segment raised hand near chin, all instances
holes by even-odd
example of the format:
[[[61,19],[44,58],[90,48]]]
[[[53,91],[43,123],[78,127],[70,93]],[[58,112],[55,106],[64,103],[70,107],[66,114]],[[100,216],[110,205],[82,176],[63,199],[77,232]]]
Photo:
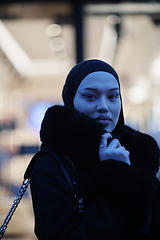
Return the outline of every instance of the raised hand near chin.
[[[130,153],[122,146],[118,140],[119,139],[114,139],[108,144],[108,143],[112,137],[113,136],[109,133],[104,133],[106,134],[103,134],[100,142],[99,153],[100,160],[102,161],[111,159],[124,162],[130,165],[131,164],[130,161],[129,157]]]

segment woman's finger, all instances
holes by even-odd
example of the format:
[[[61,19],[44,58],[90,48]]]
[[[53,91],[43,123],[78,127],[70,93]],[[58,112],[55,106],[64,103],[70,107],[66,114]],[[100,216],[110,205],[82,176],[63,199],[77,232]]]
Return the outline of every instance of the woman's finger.
[[[121,147],[121,145],[119,141],[117,140],[119,139],[113,139],[108,146],[109,149],[113,149],[116,148]]]
[[[102,135],[100,143],[100,148],[104,148],[107,147],[107,139],[112,138],[112,135],[110,133],[106,133]]]

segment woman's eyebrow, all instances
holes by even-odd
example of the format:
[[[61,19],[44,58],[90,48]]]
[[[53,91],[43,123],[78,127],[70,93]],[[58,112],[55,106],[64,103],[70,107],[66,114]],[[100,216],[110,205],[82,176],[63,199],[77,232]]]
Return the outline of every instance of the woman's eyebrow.
[[[83,91],[87,90],[96,91],[98,92],[99,90],[95,88],[85,87],[87,88],[82,89]],[[107,91],[111,91],[118,90],[119,92],[119,88],[117,87],[115,88],[110,89]]]
[[[94,88],[87,87],[81,90],[89,90],[94,91],[98,91],[98,89]]]
[[[115,88],[113,88],[108,91],[111,91],[118,90],[119,92],[119,88],[117,87]]]

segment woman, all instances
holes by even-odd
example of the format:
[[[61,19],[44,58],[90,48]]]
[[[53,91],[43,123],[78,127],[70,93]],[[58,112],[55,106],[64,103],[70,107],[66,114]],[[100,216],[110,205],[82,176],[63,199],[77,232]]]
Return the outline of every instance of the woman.
[[[84,239],[105,239],[109,240],[120,239],[141,239],[160,239],[160,232],[159,228],[160,220],[159,213],[160,213],[158,189],[159,189],[159,183],[156,176],[159,166],[159,150],[156,142],[152,137],[134,130],[129,127],[125,126],[124,121],[119,79],[117,73],[111,66],[104,62],[99,60],[89,60],[80,63],[73,67],[67,77],[62,94],[64,106],[54,106],[48,109],[43,120],[40,133],[42,144],[40,153],[36,154],[30,164],[26,174],[31,174],[31,190],[35,220],[35,233],[38,239],[42,240],[59,239],[72,239],[77,240]],[[71,184],[65,178],[65,173]],[[81,197],[77,201],[78,193]]]

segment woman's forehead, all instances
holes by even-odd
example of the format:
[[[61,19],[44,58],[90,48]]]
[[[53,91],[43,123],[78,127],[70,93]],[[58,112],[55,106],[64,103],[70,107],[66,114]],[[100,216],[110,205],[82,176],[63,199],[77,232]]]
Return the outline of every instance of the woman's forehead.
[[[110,88],[118,88],[119,90],[119,84],[115,77],[111,74],[107,72],[102,71],[98,71],[89,74],[83,79],[79,86],[80,89],[89,88],[97,88],[101,87]]]

